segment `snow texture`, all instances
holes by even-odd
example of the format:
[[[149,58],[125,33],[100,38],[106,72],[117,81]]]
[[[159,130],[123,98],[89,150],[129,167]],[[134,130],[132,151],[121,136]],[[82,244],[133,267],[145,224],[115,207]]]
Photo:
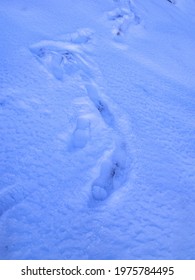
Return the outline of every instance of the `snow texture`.
[[[21,0],[16,1],[6,0],[0,4],[0,21],[2,28],[0,36],[0,231],[0,259],[195,259],[195,126],[194,117],[195,101],[194,97],[195,81],[195,42],[194,21],[195,2],[191,0],[146,0],[118,0],[98,1],[82,0],[31,1]]]

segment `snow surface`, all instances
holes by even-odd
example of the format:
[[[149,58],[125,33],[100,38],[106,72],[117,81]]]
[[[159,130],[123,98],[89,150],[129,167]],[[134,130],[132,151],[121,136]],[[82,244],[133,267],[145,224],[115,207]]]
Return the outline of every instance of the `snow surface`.
[[[194,94],[195,84],[195,0],[178,0],[174,1],[158,0],[54,0],[5,0],[0,3],[0,154],[0,259],[195,259],[195,124],[194,120],[195,104]]]

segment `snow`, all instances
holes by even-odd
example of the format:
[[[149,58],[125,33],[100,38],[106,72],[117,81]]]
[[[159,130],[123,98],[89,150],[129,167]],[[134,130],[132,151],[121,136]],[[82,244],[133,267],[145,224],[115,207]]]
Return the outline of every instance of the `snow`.
[[[99,0],[95,1],[85,0],[58,0],[54,1],[4,0],[0,5],[0,22],[2,27],[0,37],[0,232],[0,259],[195,259],[195,142],[194,101],[195,47],[194,16],[195,2],[191,0],[179,0],[170,2],[166,0]]]

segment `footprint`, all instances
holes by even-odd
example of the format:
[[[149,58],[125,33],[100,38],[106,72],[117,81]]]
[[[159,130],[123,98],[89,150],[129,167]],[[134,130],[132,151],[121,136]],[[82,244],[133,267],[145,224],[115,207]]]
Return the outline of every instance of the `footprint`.
[[[124,183],[127,177],[126,158],[126,153],[124,147],[124,145],[120,146],[117,146],[110,156],[101,163],[100,173],[97,179],[93,182],[92,187],[92,196],[94,200],[98,201],[102,201],[109,197],[110,194]]]
[[[81,50],[80,45],[83,47],[85,45],[91,40],[92,36],[92,31],[88,29],[81,29],[74,33],[69,34],[60,36],[60,41],[49,40],[40,42],[31,46],[30,50],[35,56],[38,60],[47,70],[50,73],[58,80],[63,81],[64,75],[73,75],[81,71],[87,78],[91,77],[91,71],[88,70],[91,68],[92,61],[87,61],[87,59],[83,59]]]
[[[132,24],[136,25],[140,23],[140,19],[136,12],[135,11],[134,7],[130,0],[123,1],[119,0],[117,1],[113,1],[116,3],[117,7],[117,8],[109,12],[108,12],[107,16],[108,20],[115,22],[113,28],[112,33],[115,35],[119,36],[125,34],[129,28]]]
[[[99,95],[98,91],[98,87],[92,82],[90,83],[86,83],[85,86],[88,96],[95,106],[97,110],[98,110],[104,121],[107,125],[113,127],[114,125],[114,117],[110,111],[107,104],[102,99]]]
[[[125,9],[120,9],[118,8],[108,13],[108,19],[114,22],[113,33],[118,36],[123,34],[128,28],[131,20],[130,18],[129,11]]]
[[[31,47],[31,50],[38,60],[46,69],[50,73],[58,80],[63,81],[64,75],[73,76],[71,75],[80,74],[81,78],[86,80],[94,78],[93,71],[91,71],[92,66],[92,62],[87,60],[82,57],[82,53],[78,49],[74,49],[69,43],[66,47],[66,44],[65,44],[59,48],[59,41],[55,46],[55,41],[48,41],[48,43],[44,42],[43,46],[38,45]]]
[[[123,143],[118,144],[113,152],[112,156],[112,160],[114,167],[115,165],[114,173],[114,177],[113,184],[114,188],[117,188],[121,186],[126,180],[128,175],[127,162],[127,157],[126,144],[122,142]]]
[[[86,146],[89,139],[90,127],[90,123],[89,119],[84,116],[82,116],[77,119],[77,124],[75,129],[72,135],[71,144],[72,148],[77,149],[82,149]]]
[[[48,47],[44,46],[45,47],[39,47],[38,49],[34,48],[33,52],[36,56],[36,57],[39,61],[47,70],[50,73],[58,80],[62,81],[64,76],[65,72],[70,75],[76,72],[77,71],[77,67],[75,65],[74,57],[70,51],[66,50],[57,51],[49,48],[49,45]]]

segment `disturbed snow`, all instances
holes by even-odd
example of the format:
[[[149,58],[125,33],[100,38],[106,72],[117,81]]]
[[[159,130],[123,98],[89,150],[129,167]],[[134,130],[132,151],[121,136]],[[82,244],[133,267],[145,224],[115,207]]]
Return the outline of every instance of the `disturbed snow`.
[[[195,3],[191,0],[179,0],[175,1],[159,0],[136,1],[124,0],[93,1],[87,0],[26,1],[22,0],[15,1],[5,0],[0,5],[0,22],[2,26],[0,37],[0,148],[0,259],[193,259],[195,255],[195,176],[194,105],[195,44],[194,19]]]

